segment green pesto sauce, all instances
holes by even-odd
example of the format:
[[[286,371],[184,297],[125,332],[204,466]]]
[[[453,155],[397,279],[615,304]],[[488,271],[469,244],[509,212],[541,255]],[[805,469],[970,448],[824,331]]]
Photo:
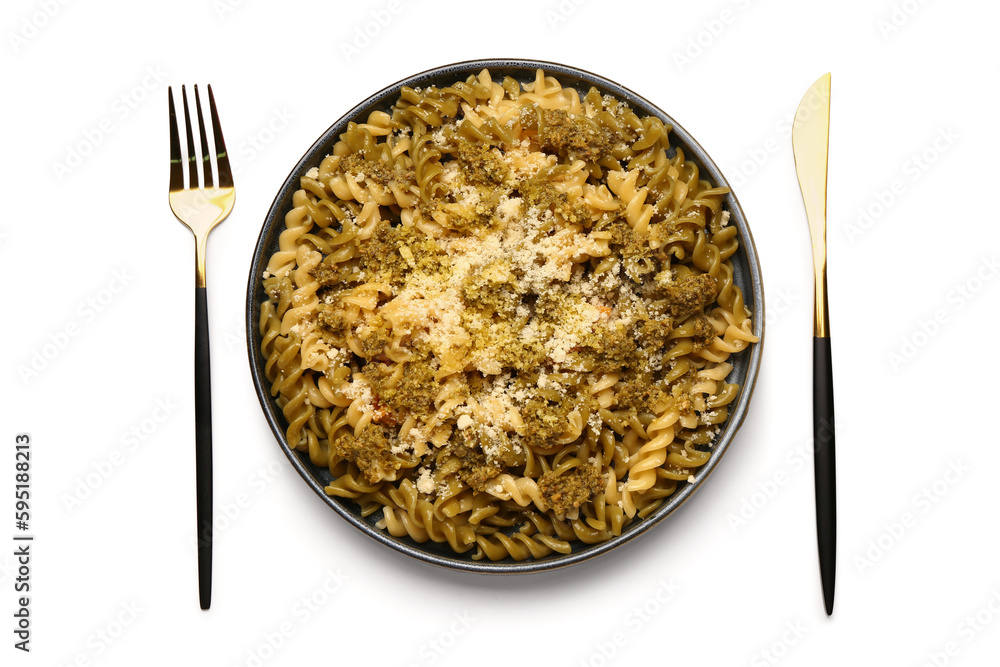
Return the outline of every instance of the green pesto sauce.
[[[431,275],[439,275],[446,279],[449,273],[447,256],[434,239],[411,227],[392,226],[386,221],[379,223],[370,239],[359,245],[358,252],[360,268],[368,282],[381,282],[397,287],[404,286],[407,278],[414,270]],[[415,266],[399,251],[403,248],[408,248]]]
[[[586,502],[603,487],[604,477],[593,466],[583,465],[558,475],[553,471],[543,474],[538,481],[538,487],[547,504],[556,514],[563,515],[579,507]]]
[[[360,472],[372,483],[378,482],[385,473],[399,467],[399,463],[392,454],[390,444],[381,427],[370,423],[362,431],[358,438],[352,433],[343,435],[335,440],[331,446],[332,453],[356,464]]]
[[[582,115],[571,114],[562,110],[542,110],[541,115],[539,141],[542,149],[555,152],[566,157],[570,161],[579,159],[590,162],[595,162],[608,155],[611,144],[610,133],[594,120]]]
[[[404,362],[402,377],[394,387],[388,386],[394,369],[383,362],[371,362],[364,366],[363,373],[371,383],[378,397],[379,402],[386,406],[397,415],[409,411],[423,413],[433,409],[433,400],[440,387],[434,376],[435,371],[433,362],[426,360]]]
[[[498,151],[478,141],[460,140],[457,155],[466,178],[470,183],[495,186],[503,184],[509,176],[509,168]]]
[[[482,435],[474,429],[460,430],[456,429],[445,448],[442,458],[442,463],[449,463],[457,467],[457,473],[460,480],[474,489],[481,492],[486,490],[490,481],[503,472],[503,468],[498,461],[488,459],[483,446]]]

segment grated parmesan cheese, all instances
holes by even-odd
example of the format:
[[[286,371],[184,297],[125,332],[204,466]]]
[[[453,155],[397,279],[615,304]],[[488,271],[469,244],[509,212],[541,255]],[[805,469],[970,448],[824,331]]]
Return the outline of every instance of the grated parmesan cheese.
[[[416,485],[417,489],[422,493],[430,494],[435,491],[435,483],[432,475],[429,469],[425,467],[419,469]]]

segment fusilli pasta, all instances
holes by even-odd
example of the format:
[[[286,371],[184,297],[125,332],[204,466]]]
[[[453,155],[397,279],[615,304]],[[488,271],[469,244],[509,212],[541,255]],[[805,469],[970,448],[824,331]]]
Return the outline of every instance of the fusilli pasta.
[[[332,472],[327,494],[353,501],[392,535],[441,542],[476,559],[537,558],[612,539],[631,522],[651,514],[704,464],[740,387],[727,382],[731,357],[757,341],[730,259],[738,247],[737,233],[722,205],[727,190],[713,186],[670,140],[670,128],[654,117],[638,117],[626,104],[592,89],[583,96],[539,70],[533,81],[493,80],[487,70],[443,88],[403,89],[393,108],[348,125],[329,155],[303,177],[262,280],[266,293],[259,324],[266,379],[286,422],[286,441]]]

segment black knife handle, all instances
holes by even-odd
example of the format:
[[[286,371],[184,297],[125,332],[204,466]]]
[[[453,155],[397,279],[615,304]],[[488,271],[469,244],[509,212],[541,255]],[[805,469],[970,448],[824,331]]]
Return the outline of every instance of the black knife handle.
[[[814,438],[815,494],[819,559],[824,600],[827,614],[832,615],[834,601],[836,566],[836,473],[834,400],[830,337],[815,337],[813,361],[813,414]]]
[[[198,286],[196,290],[195,337],[195,416],[196,438],[195,448],[196,468],[197,546],[199,578],[199,595],[201,609],[209,609],[211,602],[212,576],[213,504],[212,432],[209,330],[206,287]]]

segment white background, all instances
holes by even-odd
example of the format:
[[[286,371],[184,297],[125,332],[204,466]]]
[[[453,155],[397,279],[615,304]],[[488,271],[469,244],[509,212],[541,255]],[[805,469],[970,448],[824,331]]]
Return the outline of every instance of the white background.
[[[234,0],[162,3],[9,0],[3,5],[0,248],[6,301],[0,469],[0,659],[5,664],[169,665],[189,656],[206,665],[284,665],[377,660],[387,665],[654,664],[991,664],[1000,649],[1000,546],[996,508],[995,354],[998,230],[992,196],[998,180],[996,3],[883,0],[818,4],[782,0],[691,3],[585,2],[433,2],[272,3]],[[449,572],[398,555],[355,531],[318,500],[285,461],[260,411],[249,374],[242,313],[249,262],[264,215],[284,176],[318,135],[357,101],[400,78],[433,66],[476,57],[525,57],[565,62],[619,81],[667,111],[702,143],[727,175],[744,206],[762,261],[768,312],[764,361],[748,419],[711,481],[680,511],[641,539],[597,560],[553,573],[500,579]],[[167,85],[213,83],[228,145],[238,164],[236,209],[211,237],[208,260],[214,402],[216,537],[214,602],[210,613],[197,609],[192,377],[193,243],[167,207]],[[833,71],[829,220],[830,293],[838,423],[840,510],[837,609],[831,620],[823,612],[817,563],[810,459],[811,274],[808,232],[793,166],[788,121],[809,84]],[[32,654],[13,650],[13,439],[21,431],[33,436]],[[678,588],[667,602],[661,580]]]

